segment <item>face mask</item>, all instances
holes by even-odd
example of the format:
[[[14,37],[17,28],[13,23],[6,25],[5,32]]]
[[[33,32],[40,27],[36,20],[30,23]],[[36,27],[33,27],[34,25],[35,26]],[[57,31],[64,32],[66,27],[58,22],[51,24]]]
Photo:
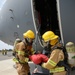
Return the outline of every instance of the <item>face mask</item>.
[[[48,45],[48,42],[44,42],[44,40],[42,40],[42,44],[44,47]]]
[[[49,58],[51,51],[51,46],[49,42],[48,45],[44,47],[43,54],[47,55]]]
[[[24,39],[26,40],[27,45],[31,46],[33,42],[33,40],[28,38]]]
[[[45,47],[44,45],[44,49],[47,51],[51,51],[51,46],[49,42]]]

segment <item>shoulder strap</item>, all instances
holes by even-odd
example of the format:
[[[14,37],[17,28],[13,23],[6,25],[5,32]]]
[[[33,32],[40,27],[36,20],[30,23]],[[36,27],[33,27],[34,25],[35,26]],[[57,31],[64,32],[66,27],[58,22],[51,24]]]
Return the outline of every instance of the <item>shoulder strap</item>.
[[[63,51],[65,58],[64,60],[66,64],[67,62],[68,64],[68,54],[66,49],[65,46],[61,46],[63,47],[57,47],[54,49],[58,49]]]
[[[59,49],[63,51],[65,57],[63,61],[61,61],[56,65],[60,66],[64,66],[67,71],[68,71],[68,75],[70,75],[71,67],[68,62],[68,54],[66,49],[64,45],[63,47],[57,47],[57,49]]]
[[[24,43],[25,49],[27,49],[26,41],[23,40],[22,42]]]

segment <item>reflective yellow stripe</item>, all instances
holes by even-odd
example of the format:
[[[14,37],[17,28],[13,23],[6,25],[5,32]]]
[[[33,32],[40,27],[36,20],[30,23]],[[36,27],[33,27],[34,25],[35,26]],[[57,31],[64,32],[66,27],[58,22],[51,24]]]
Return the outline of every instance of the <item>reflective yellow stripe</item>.
[[[19,62],[24,63],[29,61],[29,58],[26,57],[24,61],[20,60],[19,61],[15,58],[13,58],[14,63],[15,62]]]
[[[22,63],[24,63],[29,61],[29,58],[26,57],[25,60],[21,61],[23,60],[18,60]]]
[[[65,71],[65,68],[63,67],[57,67],[59,68],[50,69],[50,73],[53,73]]]
[[[29,58],[25,58],[25,62],[28,62],[29,60]]]
[[[15,62],[20,62],[15,58],[13,58],[14,63]]]
[[[53,66],[56,66],[57,63],[53,62],[52,60],[48,60],[48,63]]]
[[[13,58],[14,63],[15,62],[19,62],[20,61],[22,63],[26,63],[23,61],[19,60],[19,61],[15,58]]]
[[[35,52],[32,47],[31,52],[33,55]]]
[[[36,53],[34,52],[33,50],[32,54]]]
[[[20,63],[25,63],[25,61],[19,60]]]
[[[18,52],[18,50],[15,51]]]
[[[25,52],[23,51],[17,51],[18,53],[18,55],[25,55]]]

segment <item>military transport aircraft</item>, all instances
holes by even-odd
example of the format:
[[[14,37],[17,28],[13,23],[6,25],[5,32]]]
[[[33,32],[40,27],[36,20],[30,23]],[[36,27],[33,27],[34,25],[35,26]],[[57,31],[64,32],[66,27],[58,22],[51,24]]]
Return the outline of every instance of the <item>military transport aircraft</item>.
[[[13,46],[15,39],[18,38],[23,39],[23,33],[28,30],[33,30],[36,36],[33,47],[36,49],[34,50],[42,50],[42,44],[41,37],[43,33],[49,30],[52,30],[55,34],[59,35],[62,42],[62,43],[66,44],[68,41],[72,41],[75,42],[75,34],[74,36],[75,28],[75,0],[0,0],[0,40],[1,40],[6,43]]]
[[[74,34],[75,28],[75,0],[1,0],[0,3],[1,1],[0,8],[0,40],[1,40],[6,43],[10,45],[14,45],[13,44],[16,38],[20,38],[23,39],[22,36],[24,32],[30,29],[33,30],[36,36],[36,38],[34,44],[36,49],[41,49],[42,47],[41,37],[43,33],[49,30],[51,30],[55,32],[55,34],[59,35],[61,39],[61,40],[64,44],[69,41],[71,41],[75,42],[75,38]]]

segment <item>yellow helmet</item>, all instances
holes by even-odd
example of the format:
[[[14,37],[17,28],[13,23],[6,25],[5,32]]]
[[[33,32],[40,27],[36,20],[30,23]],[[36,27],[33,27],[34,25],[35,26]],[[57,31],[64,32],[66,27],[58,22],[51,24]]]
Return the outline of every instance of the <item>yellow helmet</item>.
[[[42,37],[45,43],[46,42],[50,40],[50,44],[53,45],[59,40],[57,40],[58,36],[53,33],[55,32],[49,31],[45,32],[42,36]]]
[[[73,42],[70,42],[66,43],[66,45],[67,47],[74,46],[74,43]]]
[[[34,39],[35,37],[34,32],[31,30],[29,30],[23,34],[23,37],[26,38]]]

